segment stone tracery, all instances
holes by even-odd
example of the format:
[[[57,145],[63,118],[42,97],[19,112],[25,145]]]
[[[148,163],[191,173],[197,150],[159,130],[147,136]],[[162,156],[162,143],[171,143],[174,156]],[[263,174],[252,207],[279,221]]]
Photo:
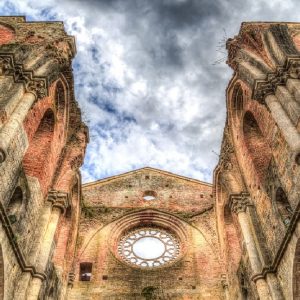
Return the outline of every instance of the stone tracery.
[[[180,255],[180,245],[178,241],[175,236],[164,230],[157,228],[141,228],[130,232],[121,239],[119,243],[118,250],[119,254],[127,263],[144,268],[152,268],[159,267],[172,262]],[[151,251],[145,247],[152,247]]]

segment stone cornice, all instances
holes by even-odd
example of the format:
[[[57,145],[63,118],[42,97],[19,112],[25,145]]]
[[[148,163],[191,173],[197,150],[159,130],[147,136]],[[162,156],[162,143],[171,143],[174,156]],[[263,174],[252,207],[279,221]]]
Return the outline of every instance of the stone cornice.
[[[42,98],[48,95],[48,83],[46,77],[34,76],[34,72],[31,70],[25,70],[21,64],[16,64],[14,58],[13,54],[4,53],[0,53],[0,75],[13,76],[15,83],[23,83],[26,91],[34,94],[38,98]]]
[[[16,235],[15,235],[8,217],[6,213],[5,209],[1,201],[0,202],[0,219],[5,232],[10,244],[22,271],[23,272],[28,272],[30,273],[32,277],[41,279],[42,280],[46,279],[46,275],[44,273],[38,272],[36,271],[36,267],[27,264],[24,257],[23,253],[21,251],[17,241]]]
[[[241,212],[245,212],[248,206],[251,206],[251,203],[249,194],[245,192],[243,192],[239,194],[232,194],[230,195],[229,204],[231,211],[237,214]]]
[[[52,203],[52,207],[60,208],[63,214],[69,204],[69,198],[68,193],[63,192],[54,190],[50,191],[49,191],[47,200]]]
[[[285,62],[284,66],[278,66],[275,72],[267,74],[266,79],[262,80],[261,79],[255,80],[252,92],[252,99],[256,100],[263,104],[264,104],[264,100],[267,95],[274,94],[277,87],[281,85],[285,85],[287,80],[291,78],[292,79],[300,79],[300,56],[294,56],[292,57],[288,57]]]

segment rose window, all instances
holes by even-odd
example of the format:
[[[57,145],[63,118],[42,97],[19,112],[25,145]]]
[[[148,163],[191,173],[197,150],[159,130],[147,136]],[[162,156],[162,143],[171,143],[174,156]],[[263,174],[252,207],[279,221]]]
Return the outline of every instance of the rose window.
[[[144,268],[155,268],[173,262],[180,255],[180,245],[177,238],[172,234],[164,230],[156,228],[140,228],[130,232],[119,241],[118,252],[122,259],[132,265]]]

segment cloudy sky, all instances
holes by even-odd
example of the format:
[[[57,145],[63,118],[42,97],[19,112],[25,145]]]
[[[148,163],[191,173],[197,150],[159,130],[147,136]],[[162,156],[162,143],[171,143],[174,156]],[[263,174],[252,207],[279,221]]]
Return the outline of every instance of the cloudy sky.
[[[0,0],[0,15],[26,15],[28,20],[64,20],[66,31],[76,37],[78,53],[73,63],[76,88],[76,97],[82,109],[84,119],[90,127],[90,141],[82,170],[84,182],[106,177],[146,166],[159,168],[183,175],[211,182],[213,169],[217,163],[225,117],[225,89],[232,72],[226,64],[225,40],[238,33],[242,21],[300,21],[299,2],[290,0],[242,0],[89,0]]]

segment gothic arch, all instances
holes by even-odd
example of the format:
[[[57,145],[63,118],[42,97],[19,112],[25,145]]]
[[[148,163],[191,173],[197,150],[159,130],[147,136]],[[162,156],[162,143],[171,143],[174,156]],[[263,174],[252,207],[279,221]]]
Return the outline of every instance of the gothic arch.
[[[257,174],[260,179],[263,179],[269,164],[271,157],[271,151],[270,147],[265,138],[255,118],[251,112],[247,111],[244,116],[243,121],[243,132],[245,144],[249,154],[251,158]]]
[[[232,95],[232,99],[231,108],[232,115],[235,120],[234,124],[236,124],[237,119],[238,119],[242,116],[244,104],[244,93],[242,87],[240,83],[237,83],[234,87]]]
[[[44,114],[41,120],[37,129],[34,134],[27,151],[24,157],[23,164],[25,172],[27,175],[35,177],[39,179],[40,184],[44,181],[50,179],[47,178],[48,172],[48,165],[50,164],[51,158],[50,156],[53,137],[54,133],[55,121],[53,110],[49,108]]]
[[[61,76],[56,82],[54,89],[53,95],[57,121],[58,125],[58,130],[63,138],[64,140],[66,137],[69,124],[68,125],[69,119],[69,101],[68,84],[65,78],[64,78],[62,74]]]
[[[293,299],[295,300],[299,300],[300,298],[300,238],[299,238],[297,243],[296,248],[293,266]]]
[[[65,113],[66,101],[65,89],[61,81],[59,80],[56,85],[55,94],[55,105],[57,112],[58,118],[62,117],[64,114]]]

